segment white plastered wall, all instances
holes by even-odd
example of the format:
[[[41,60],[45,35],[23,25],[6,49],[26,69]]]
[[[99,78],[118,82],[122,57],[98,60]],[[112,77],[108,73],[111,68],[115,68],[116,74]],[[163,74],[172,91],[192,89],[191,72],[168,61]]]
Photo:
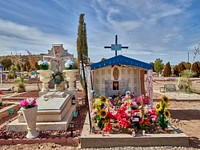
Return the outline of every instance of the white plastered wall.
[[[118,68],[120,73],[119,77],[120,76],[118,81],[120,82],[124,81],[129,84],[127,85],[127,90],[134,91],[136,96],[141,94],[141,88],[140,73],[139,68],[130,66],[118,66]],[[106,87],[105,89],[106,84],[105,81],[110,81],[109,84],[112,84],[112,81],[114,81],[113,77],[112,74],[113,76],[112,70],[113,72],[113,67],[109,66],[107,67],[101,68],[94,70],[94,89],[96,93],[100,96],[101,95],[105,95],[106,93]],[[110,85],[111,92],[115,92],[116,93],[120,92],[120,89],[119,91],[112,91],[112,85]],[[122,90],[121,90],[121,91],[126,92]]]

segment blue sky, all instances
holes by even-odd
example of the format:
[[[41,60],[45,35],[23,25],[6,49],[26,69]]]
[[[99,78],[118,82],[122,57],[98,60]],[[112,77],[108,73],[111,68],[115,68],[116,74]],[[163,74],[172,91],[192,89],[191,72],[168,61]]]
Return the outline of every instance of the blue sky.
[[[103,58],[108,58],[114,56],[114,52],[108,49],[104,49],[104,46],[110,45],[114,43],[114,39],[116,34],[118,35],[118,42],[126,46],[129,46],[129,49],[120,51],[119,54],[147,62],[155,61],[156,57],[163,59],[164,63],[170,61],[171,64],[176,64],[182,61],[187,61],[187,52],[190,52],[190,60],[191,62],[195,46],[200,42],[200,0],[31,0],[0,0],[0,55],[5,55],[18,53],[26,54],[25,50],[29,50],[32,53],[47,53],[47,49],[51,49],[51,44],[60,43],[64,44],[64,48],[76,56],[76,45],[78,22],[80,13],[85,13],[85,21],[87,25],[87,33],[89,52],[89,56],[95,63]],[[200,56],[199,54],[195,61],[200,61]]]

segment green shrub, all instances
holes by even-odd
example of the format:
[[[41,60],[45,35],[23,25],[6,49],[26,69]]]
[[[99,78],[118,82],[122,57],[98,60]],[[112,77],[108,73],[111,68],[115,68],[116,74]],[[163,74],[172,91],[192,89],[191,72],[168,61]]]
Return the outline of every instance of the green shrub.
[[[188,79],[190,78],[180,77],[178,79],[178,86],[179,90],[183,92],[190,93],[192,92],[191,88],[191,84],[192,85],[190,80]]]
[[[183,70],[181,73],[181,77],[178,78],[178,87],[180,91],[188,93],[192,93],[192,88],[191,90],[192,84],[191,80],[190,82],[190,77],[194,76],[196,74],[192,72],[189,71],[191,70]]]
[[[19,79],[18,78],[16,82],[18,83],[17,86],[18,87],[17,91],[18,93],[25,92],[25,89],[24,78],[25,80],[24,76],[20,76]]]
[[[18,87],[17,92],[20,93],[25,92],[25,85],[22,83],[20,83],[16,86]]]
[[[13,74],[9,72],[7,75],[7,78],[10,79],[14,79],[14,74]]]

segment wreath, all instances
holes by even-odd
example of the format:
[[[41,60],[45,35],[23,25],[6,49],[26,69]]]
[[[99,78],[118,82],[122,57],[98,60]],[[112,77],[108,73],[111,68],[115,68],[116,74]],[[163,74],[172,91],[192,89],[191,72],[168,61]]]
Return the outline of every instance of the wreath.
[[[55,84],[60,84],[63,80],[64,82],[64,79],[61,72],[57,72],[52,74],[53,80]]]

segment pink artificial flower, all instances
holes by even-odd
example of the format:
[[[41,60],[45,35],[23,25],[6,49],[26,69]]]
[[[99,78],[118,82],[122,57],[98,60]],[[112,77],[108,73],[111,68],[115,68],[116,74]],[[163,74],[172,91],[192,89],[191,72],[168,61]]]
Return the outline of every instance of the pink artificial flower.
[[[21,106],[19,107],[25,107],[29,105],[28,101],[24,99],[24,100],[21,101],[19,105]]]
[[[32,101],[32,105],[35,106],[36,106],[36,99],[33,99]]]
[[[158,122],[158,116],[156,115],[151,115],[151,120],[155,122]]]
[[[94,118],[96,117],[97,113],[97,112],[93,110],[91,113],[91,117]]]
[[[110,111],[113,116],[115,116],[117,114],[117,110],[116,112],[114,108],[111,108]]]
[[[149,112],[150,115],[155,115],[156,114],[156,110],[155,109],[151,109]]]

